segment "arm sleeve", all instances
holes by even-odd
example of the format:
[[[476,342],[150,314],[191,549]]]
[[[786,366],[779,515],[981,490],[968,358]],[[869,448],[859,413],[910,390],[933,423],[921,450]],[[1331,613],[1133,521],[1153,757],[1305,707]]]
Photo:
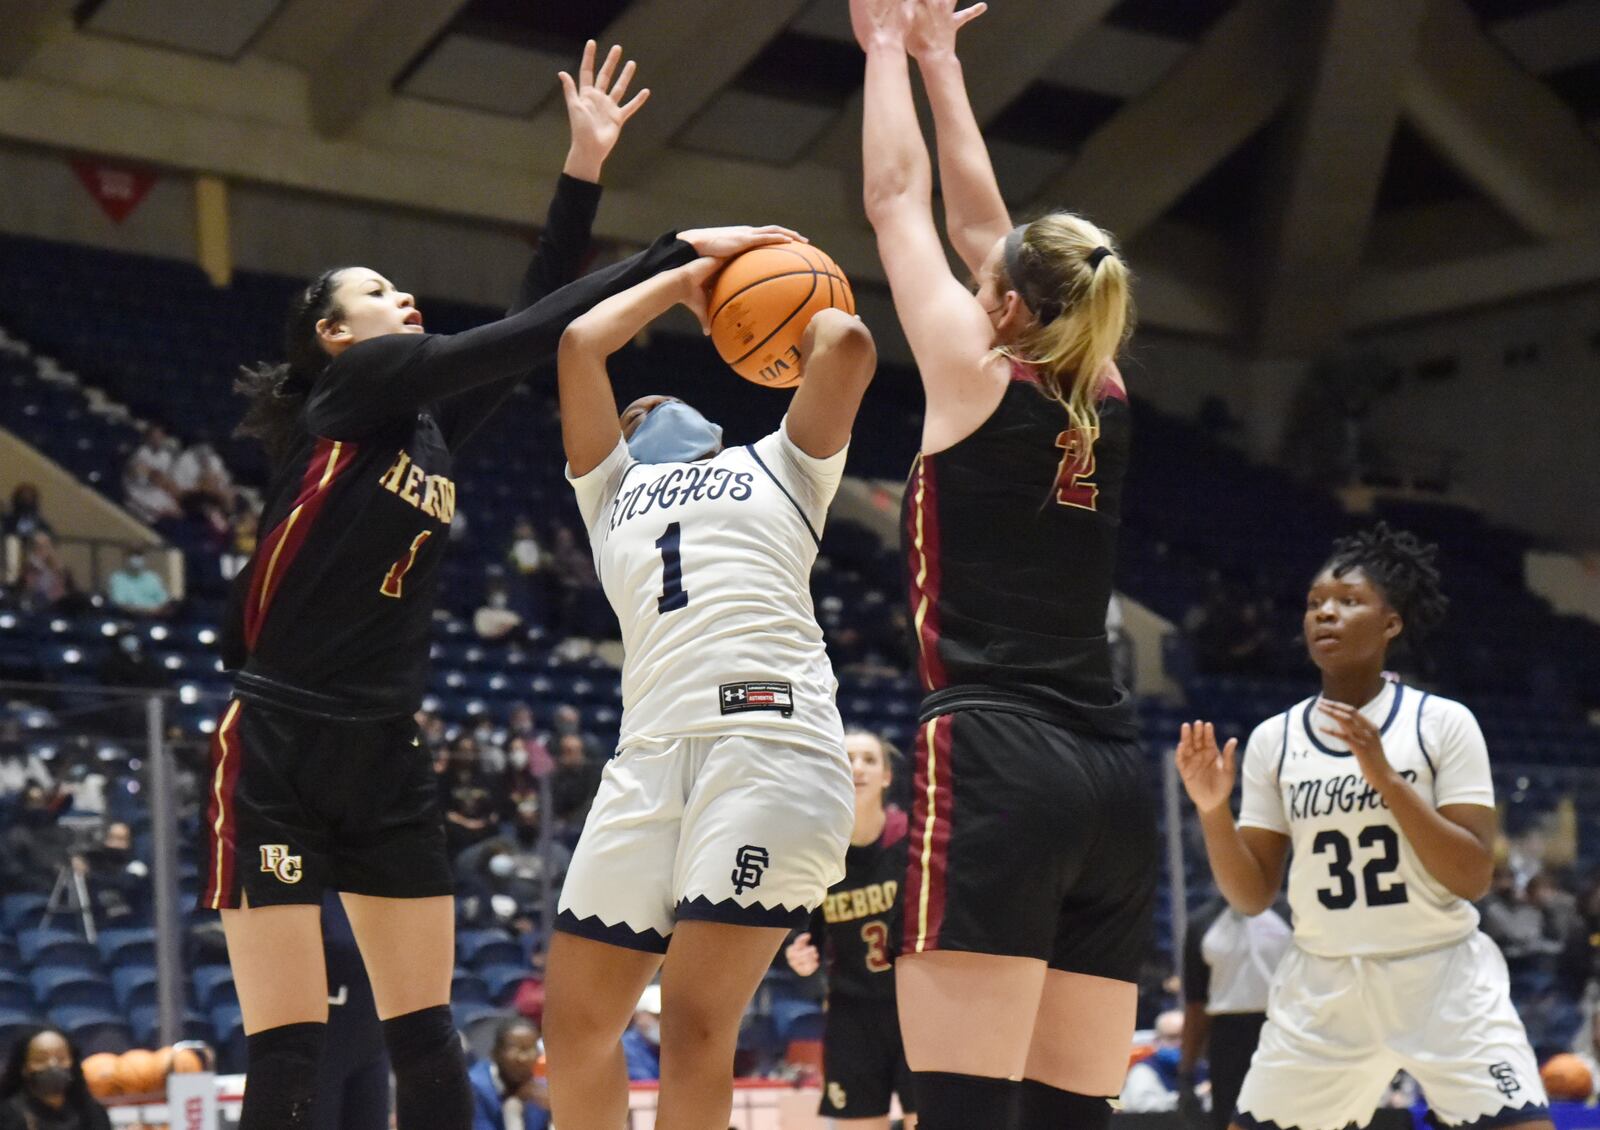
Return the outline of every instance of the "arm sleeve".
[[[1419,721],[1423,748],[1435,765],[1435,805],[1440,806],[1454,804],[1468,804],[1492,807],[1496,804],[1486,743],[1478,723],[1469,709],[1456,702],[1431,698],[1423,704],[1423,716]]]
[[[777,430],[752,445],[752,449],[761,463],[772,475],[797,506],[816,537],[820,540],[828,509],[842,479],[849,449],[848,445],[833,455],[821,460],[804,452],[788,435],[786,418]]]
[[[596,303],[662,272],[692,262],[695,250],[669,232],[642,253],[564,286],[511,317],[454,335],[389,334],[357,344],[334,360],[316,384],[306,408],[307,427],[316,435],[336,439],[357,439],[395,420],[415,413],[423,406],[497,381],[520,376],[551,359],[568,324]]]
[[[1280,715],[1257,726],[1246,745],[1242,770],[1242,790],[1239,826],[1261,828],[1288,836],[1290,831],[1277,781],[1278,764],[1284,739],[1286,722],[1284,716]]]
[[[592,534],[605,508],[616,495],[627,472],[637,461],[633,459],[625,440],[620,438],[616,446],[603,462],[583,476],[573,477],[569,465],[566,471],[568,480],[573,488],[586,530]]]
[[[521,282],[516,302],[508,309],[508,315],[518,314],[577,278],[591,242],[592,228],[602,192],[600,185],[561,175],[533,256]],[[498,410],[527,373],[523,372],[444,400],[438,410],[440,426],[449,447],[456,450],[480,425]]]
[[[1186,1003],[1208,1004],[1209,998],[1211,968],[1204,958],[1203,947],[1204,936],[1216,920],[1217,914],[1213,908],[1207,908],[1188,921],[1183,946],[1182,996]]]

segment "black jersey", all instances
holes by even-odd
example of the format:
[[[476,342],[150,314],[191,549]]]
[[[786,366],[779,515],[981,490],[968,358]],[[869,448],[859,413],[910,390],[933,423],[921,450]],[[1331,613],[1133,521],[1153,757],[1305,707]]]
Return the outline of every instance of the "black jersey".
[[[693,249],[670,235],[626,261],[572,283],[587,249],[599,188],[564,176],[552,201],[548,222],[512,313],[500,321],[454,335],[392,334],[358,343],[333,360],[313,386],[304,411],[305,435],[276,472],[266,495],[259,548],[234,583],[224,637],[224,660],[238,670],[235,693],[296,711],[347,720],[375,719],[414,712],[425,688],[430,627],[448,531],[459,503],[452,462],[461,445],[534,369],[552,360],[566,325],[598,301],[695,257]]]
[[[901,892],[907,868],[908,819],[902,809],[890,808],[881,837],[872,844],[849,847],[846,857],[846,877],[829,889],[811,924],[813,943],[826,948],[829,995],[864,999],[893,1000],[895,995],[893,964],[899,950],[902,929]]]
[[[1043,393],[1031,368],[1014,364],[1012,379],[994,412],[974,432],[944,451],[916,458],[903,500],[903,531],[907,555],[911,621],[916,637],[927,717],[966,706],[1033,711],[1069,725],[1123,738],[1134,733],[1126,692],[1114,684],[1105,621],[1112,585],[1123,481],[1129,458],[1131,417],[1124,392],[1113,384],[1099,405],[1099,433],[1086,437],[1071,427],[1063,407]]]

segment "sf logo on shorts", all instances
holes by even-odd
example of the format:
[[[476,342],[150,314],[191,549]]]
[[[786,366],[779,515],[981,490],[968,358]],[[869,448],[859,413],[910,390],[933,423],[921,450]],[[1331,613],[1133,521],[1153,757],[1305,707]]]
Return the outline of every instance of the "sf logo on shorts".
[[[275,844],[260,846],[262,872],[274,874],[281,882],[288,884],[298,883],[302,877],[302,856],[289,854],[287,845]]]
[[[1522,1086],[1515,1070],[1509,1063],[1499,1062],[1489,1066],[1488,1070],[1495,1082],[1497,1088],[1508,1100],[1520,1090]]]
[[[760,885],[765,869],[770,866],[770,855],[767,849],[759,846],[745,845],[736,852],[736,866],[730,876],[736,893],[742,895],[746,889],[754,889]]]

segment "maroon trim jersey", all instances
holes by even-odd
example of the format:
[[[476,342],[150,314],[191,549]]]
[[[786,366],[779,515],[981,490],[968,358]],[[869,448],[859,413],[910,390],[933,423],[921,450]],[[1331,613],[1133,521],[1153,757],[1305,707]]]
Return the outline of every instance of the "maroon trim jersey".
[[[907,870],[908,820],[902,809],[889,808],[881,837],[870,845],[851,845],[846,852],[846,877],[831,887],[811,921],[812,944],[826,948],[828,996],[893,1001],[895,997],[893,967],[902,937],[902,892]]]
[[[992,414],[974,432],[944,451],[917,456],[905,492],[902,516],[911,612],[926,718],[966,707],[1021,710],[1111,737],[1134,735],[1127,693],[1113,679],[1105,621],[1112,586],[1123,483],[1129,457],[1131,424],[1125,392],[1111,384],[1100,404],[1098,433],[1086,437],[1071,426],[1063,406],[1045,394],[1031,368],[1014,364],[1012,380]]]
[[[441,563],[459,502],[452,461],[460,447],[534,369],[552,360],[566,325],[597,302],[657,273],[693,260],[693,250],[670,235],[631,259],[571,283],[583,261],[599,196],[598,186],[562,176],[539,246],[509,317],[456,335],[392,334],[358,343],[333,360],[316,380],[304,410],[304,435],[277,471],[266,495],[259,546],[234,585],[224,631],[224,659],[236,672],[237,695],[308,714],[347,720],[371,720],[414,712],[426,685],[430,629]]]

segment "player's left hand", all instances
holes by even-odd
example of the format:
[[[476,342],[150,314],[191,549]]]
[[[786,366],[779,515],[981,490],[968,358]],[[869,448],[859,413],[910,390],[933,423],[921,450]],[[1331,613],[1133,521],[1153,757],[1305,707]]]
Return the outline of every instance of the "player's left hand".
[[[852,27],[859,46],[865,51],[877,46],[904,47],[911,24],[913,0],[850,0],[850,11]]]
[[[1319,726],[1323,733],[1340,739],[1347,745],[1355,756],[1366,782],[1377,790],[1394,774],[1383,749],[1380,730],[1356,708],[1349,705],[1324,699],[1319,702],[1318,709],[1330,725]]]
[[[907,49],[912,56],[923,62],[940,57],[955,56],[957,34],[968,23],[987,12],[987,4],[981,1],[961,10],[956,9],[957,0],[916,0],[912,6],[911,23],[907,40]]]
[[[598,182],[603,164],[618,141],[622,128],[650,97],[649,89],[641,90],[631,101],[623,102],[636,70],[636,63],[630,59],[618,69],[623,53],[620,45],[612,45],[596,75],[595,64],[597,45],[593,39],[586,44],[576,80],[566,71],[559,73],[571,129],[571,144],[564,172],[579,179]]]

